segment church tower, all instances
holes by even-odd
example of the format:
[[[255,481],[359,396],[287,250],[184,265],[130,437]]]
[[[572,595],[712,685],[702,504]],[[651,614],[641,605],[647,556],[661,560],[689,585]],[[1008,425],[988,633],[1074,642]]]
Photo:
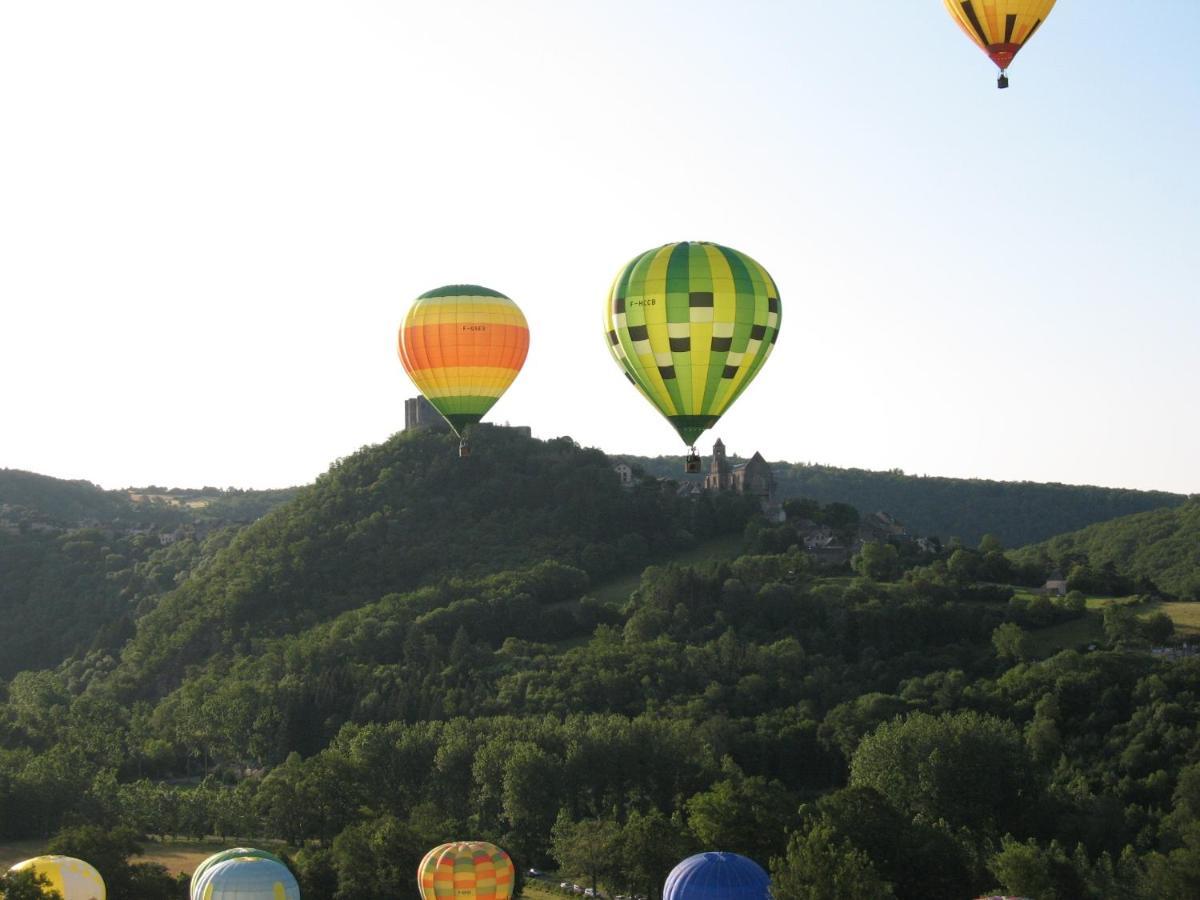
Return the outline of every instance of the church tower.
[[[725,446],[719,437],[713,445],[713,456],[709,474],[705,477],[704,488],[709,491],[720,491],[728,489],[731,483],[729,464],[726,459]]]

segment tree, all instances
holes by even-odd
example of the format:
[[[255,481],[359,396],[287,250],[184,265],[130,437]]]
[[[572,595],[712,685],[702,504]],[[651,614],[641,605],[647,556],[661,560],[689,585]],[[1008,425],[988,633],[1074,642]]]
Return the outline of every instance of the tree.
[[[998,878],[1005,894],[1037,898],[1041,900],[1057,900],[1084,896],[1082,884],[1070,861],[1057,842],[1053,842],[1046,848],[1040,847],[1034,838],[1022,843],[1008,835],[1002,840],[1002,850],[992,857],[988,864],[990,870]]]
[[[768,860],[782,851],[786,828],[795,818],[795,799],[777,782],[770,782],[761,776],[745,777],[730,759],[726,759],[723,765],[727,777],[713,785],[710,790],[693,795],[685,804],[689,827],[701,845],[739,853],[759,861]]]
[[[62,900],[62,895],[49,886],[49,881],[45,875],[31,871],[25,871],[17,873],[10,872],[4,873],[0,871],[0,900]]]
[[[1041,794],[1040,779],[1019,731],[1012,723],[972,711],[934,716],[919,712],[884,724],[861,741],[851,761],[850,786],[872,787],[901,812],[910,816],[921,815],[931,821],[943,819],[952,826],[970,829],[979,836],[1000,836],[1007,832],[1019,833],[1037,818],[1036,804]]]
[[[771,893],[775,900],[843,900],[848,897],[857,900],[885,900],[896,897],[890,886],[881,880],[866,853],[856,848],[847,840],[837,838],[831,826],[818,824],[805,832],[791,836],[785,856],[770,859]]]
[[[333,842],[333,862],[337,872],[337,900],[385,900],[411,895],[413,877],[427,848],[422,840],[413,830],[389,814],[372,821],[358,823],[345,828]],[[317,863],[310,874],[316,877],[321,866]]]
[[[631,813],[620,833],[619,842],[617,881],[632,892],[641,893],[653,900],[657,897],[669,873],[677,863],[695,851],[695,846],[681,821],[667,817],[657,809],[644,814],[636,811]]]
[[[578,873],[588,879],[593,890],[596,890],[598,882],[614,872],[620,834],[619,826],[613,821],[595,818],[572,821],[566,810],[561,810],[551,830],[551,853],[563,869],[573,873]]]
[[[868,541],[863,544],[859,553],[855,555],[851,561],[851,566],[858,574],[876,581],[891,581],[900,574],[900,562],[898,550],[891,544]]]
[[[1033,643],[1029,635],[1018,624],[1011,622],[1006,622],[997,627],[992,634],[992,642],[999,657],[1003,659],[1010,659],[1018,661],[1029,659],[1032,655]]]
[[[111,829],[92,825],[63,828],[47,844],[47,853],[72,857],[87,860],[103,878],[110,900],[135,900],[141,896],[134,891],[135,874],[128,857],[144,852],[138,841],[138,833],[127,825]]]
[[[506,747],[507,758],[504,763],[501,790],[503,813],[510,829],[510,842],[512,851],[523,859],[541,863],[545,856],[549,834],[555,822],[557,805],[561,796],[561,761],[529,741]]]
[[[1151,644],[1158,646],[1165,644],[1175,631],[1174,623],[1170,616],[1163,612],[1156,612],[1141,622],[1142,631]]]

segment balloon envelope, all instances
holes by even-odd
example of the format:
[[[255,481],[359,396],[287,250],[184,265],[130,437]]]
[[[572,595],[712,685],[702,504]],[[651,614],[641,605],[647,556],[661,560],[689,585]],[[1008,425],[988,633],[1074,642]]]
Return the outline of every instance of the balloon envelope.
[[[741,855],[723,852],[704,852],[681,861],[669,874],[664,886],[662,900],[770,900],[768,875],[757,863]]]
[[[439,845],[428,852],[419,865],[417,876],[420,893],[424,900],[507,900],[512,894],[514,883],[514,867],[507,853],[489,842],[463,841]]]
[[[193,889],[192,900],[300,900],[300,891],[294,876],[281,862],[261,857],[234,857],[211,865],[202,872]]]
[[[192,875],[190,883],[189,896],[194,896],[197,885],[202,874],[211,866],[229,859],[240,857],[265,858],[282,864],[280,859],[272,853],[254,848],[237,847],[218,852],[208,857],[197,866]]]
[[[47,877],[50,888],[59,893],[64,900],[106,900],[106,890],[103,880],[95,868],[86,862],[72,857],[52,855],[47,855],[25,860],[11,867],[10,872],[35,871]]]
[[[703,431],[712,426],[754,378],[774,347],[782,318],[778,288],[764,268],[744,253],[704,241],[668,244],[635,257],[620,270],[610,290],[605,311],[606,342],[614,358],[641,393],[669,420],[686,444],[692,445]]]
[[[451,285],[424,293],[412,304],[399,331],[398,351],[401,362],[415,385],[459,435],[466,426],[478,423],[515,379],[527,356],[530,332],[522,312],[512,300],[497,291],[475,285]]]
[[[1032,36],[1053,8],[1055,0],[943,0],[947,10],[968,37],[987,54],[1001,70],[1006,69],[1017,53]]]

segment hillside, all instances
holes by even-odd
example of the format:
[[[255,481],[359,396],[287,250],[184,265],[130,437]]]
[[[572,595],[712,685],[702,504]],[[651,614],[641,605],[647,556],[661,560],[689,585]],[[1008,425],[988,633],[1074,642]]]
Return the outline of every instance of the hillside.
[[[228,541],[233,531],[291,498],[296,491],[178,490],[105,491],[90,482],[62,480],[15,470],[0,470],[0,615],[6,626],[0,630],[0,679],[24,669],[53,667],[69,656],[93,652],[116,652],[134,631],[133,623],[164,593],[175,588],[193,566],[202,563]]]
[[[339,461],[295,498],[251,525],[160,547],[126,571],[174,573],[144,588],[128,630],[55,666],[0,680],[0,839],[25,840],[58,832],[52,847],[79,847],[79,821],[136,834],[229,835],[288,843],[306,900],[413,897],[412,871],[429,846],[467,835],[501,843],[520,869],[554,867],[580,880],[595,847],[603,847],[605,892],[653,895],[679,858],[718,845],[770,864],[776,878],[869,886],[854,897],[955,898],[997,892],[1066,897],[1190,897],[1175,888],[1200,866],[1197,743],[1200,738],[1200,659],[1151,655],[1173,627],[1150,607],[1103,610],[990,583],[999,551],[901,550],[869,542],[854,565],[876,579],[825,566],[734,496],[688,498],[650,478],[623,490],[609,459],[566,438],[540,442],[506,428],[479,428],[470,459],[459,459],[448,436],[405,433]],[[48,536],[46,569],[137,552],[78,532]],[[169,900],[173,885],[117,897]]]
[[[447,436],[428,432],[406,433],[340,461],[290,502],[240,532],[208,567],[198,570],[137,623],[137,632],[123,652],[118,678],[136,692],[151,684],[173,684],[187,667],[258,637],[293,633],[393,594],[451,578],[474,578],[552,560],[575,566],[594,579],[638,568],[649,558],[708,536],[741,529],[754,505],[732,497],[689,503],[651,483],[634,490],[620,490],[609,460],[599,451],[579,448],[568,437],[542,443],[514,429],[481,427],[474,432],[472,457],[460,460]]]
[[[1118,517],[1159,508],[1180,506],[1187,498],[1178,494],[1084,486],[907,475],[897,470],[884,472],[797,463],[771,462],[781,500],[803,496],[824,503],[843,502],[866,512],[885,510],[903,522],[912,534],[959,538],[966,544],[975,546],[986,533],[997,535],[1005,546],[1018,547]],[[681,457],[649,457],[621,456],[623,460],[654,476],[685,480],[703,477],[683,475]]]
[[[1087,576],[1083,566],[1099,572],[1109,568],[1130,579],[1153,582],[1157,587],[1177,597],[1200,600],[1200,498],[1194,498],[1180,506],[1141,513],[1098,524],[1021,549],[1012,554],[1017,561],[1049,560],[1068,577],[1083,578]]]

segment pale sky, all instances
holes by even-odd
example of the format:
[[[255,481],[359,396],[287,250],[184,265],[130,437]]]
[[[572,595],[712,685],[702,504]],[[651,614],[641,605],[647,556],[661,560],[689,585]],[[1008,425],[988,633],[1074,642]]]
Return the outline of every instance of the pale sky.
[[[272,487],[309,482],[333,461],[403,428],[403,399],[416,393],[395,356],[396,329],[414,297],[444,283],[480,283],[513,297],[532,327],[527,366],[488,417],[615,452],[683,455],[675,431],[627,382],[605,350],[600,315],[611,278],[632,255],[673,240],[712,240],[744,251],[765,266],[780,288],[784,318],[776,350],[754,383],[698,447],[722,437],[732,453],[922,474],[1077,483],[1200,492],[1200,172],[1199,4],[1193,0],[1062,0],[1010,69],[1011,89],[998,92],[992,63],[960,33],[938,0],[542,2],[265,2],[30,2],[0,1],[0,466],[121,485]]]

